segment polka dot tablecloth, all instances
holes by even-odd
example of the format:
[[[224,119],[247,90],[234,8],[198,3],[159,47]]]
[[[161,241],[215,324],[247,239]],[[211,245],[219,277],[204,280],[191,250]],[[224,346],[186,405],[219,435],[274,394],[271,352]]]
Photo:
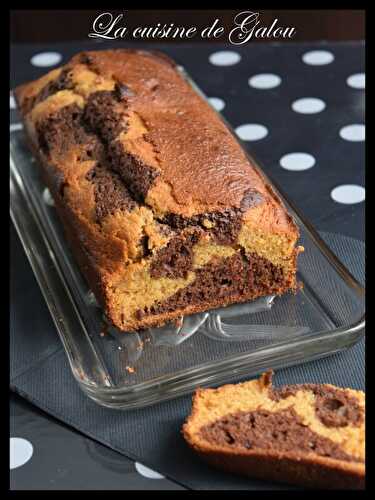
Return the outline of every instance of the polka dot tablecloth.
[[[211,105],[223,114],[245,146],[257,157],[263,168],[319,230],[341,233],[352,238],[364,239],[365,166],[364,161],[365,125],[364,121],[365,101],[364,43],[343,43],[339,44],[258,44],[241,47],[201,45],[178,46],[172,45],[151,47],[163,50],[184,66],[208,97]],[[163,454],[177,454],[172,467],[162,472],[148,466],[147,456],[133,461],[73,431],[13,396],[11,402],[11,423],[10,452],[11,486],[16,489],[39,488],[122,489],[182,489],[174,479],[188,487],[214,488],[217,483],[221,488],[264,489],[271,486],[241,479],[223,478],[199,463],[199,471],[190,466],[189,475],[194,470],[200,481],[184,477],[184,459],[186,451],[177,432],[170,437],[171,441],[158,443],[156,435],[148,438],[164,449]],[[13,46],[11,52],[12,86],[37,77],[65,62],[78,50],[120,47],[122,43],[88,42],[45,46]],[[46,345],[56,345],[49,355],[48,362],[55,356],[59,363],[50,366],[52,371],[66,362],[47,311],[14,232],[11,232],[18,272],[27,278],[27,284],[17,296],[33,293],[33,311],[24,327],[32,323],[35,330],[44,332]],[[333,358],[316,363],[309,373],[312,379],[323,369],[334,374],[343,369]],[[10,91],[10,133],[22,129],[13,95]],[[144,433],[152,423],[143,409],[135,423],[134,433]],[[89,401],[84,400],[87,418],[100,413],[105,417],[107,410],[101,409]],[[64,383],[72,398],[85,398],[72,381]],[[183,398],[164,405],[166,413],[184,404],[188,410],[188,399]],[[50,408],[47,401],[41,406],[50,413],[64,415],[64,407],[53,407],[51,391]],[[13,323],[22,321],[22,304],[13,304]],[[23,371],[11,365],[13,385],[22,379]],[[34,387],[44,367],[35,366],[30,383]],[[289,374],[305,372],[284,369],[286,382]],[[164,409],[154,409],[157,414],[162,416]],[[165,425],[168,425],[168,414],[164,414]],[[27,397],[26,388],[20,391]],[[362,348],[357,356],[364,356]]]

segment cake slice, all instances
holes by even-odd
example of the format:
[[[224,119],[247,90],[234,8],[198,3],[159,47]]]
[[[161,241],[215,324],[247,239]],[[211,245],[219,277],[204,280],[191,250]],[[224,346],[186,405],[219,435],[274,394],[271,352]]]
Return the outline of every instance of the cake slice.
[[[174,62],[162,54],[140,50],[119,50],[81,52],[60,68],[55,69],[35,81],[19,86],[15,94],[29,144],[36,157],[65,229],[67,238],[83,273],[110,321],[121,330],[130,331],[160,325],[185,315],[269,295],[295,291],[299,232],[295,223],[274,191],[217,114],[192,88],[179,73]]]
[[[198,389],[194,395],[192,411],[183,427],[184,437],[193,450],[211,464],[226,471],[251,477],[283,482],[315,488],[344,489],[363,489],[365,480],[365,397],[364,392],[340,388],[327,384],[310,384],[292,385],[276,388],[272,387],[272,372],[267,372],[257,380],[231,385],[226,385],[216,389]]]

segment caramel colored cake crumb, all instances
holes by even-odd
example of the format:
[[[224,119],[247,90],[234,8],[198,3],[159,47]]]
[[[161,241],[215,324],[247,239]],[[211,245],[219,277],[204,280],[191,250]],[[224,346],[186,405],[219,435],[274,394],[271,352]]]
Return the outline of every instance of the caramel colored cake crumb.
[[[183,427],[184,437],[193,450],[212,465],[233,473],[237,473],[251,477],[290,483],[315,488],[344,489],[363,489],[365,478],[365,397],[364,392],[340,388],[327,384],[304,384],[273,388],[272,383],[272,372],[266,372],[259,379],[234,385],[226,385],[216,389],[198,389],[194,395],[192,412]]]
[[[61,68],[55,69],[37,80],[17,87],[15,94],[29,144],[36,157],[65,229],[66,236],[82,272],[109,320],[120,330],[133,331],[163,324],[189,314],[269,295],[296,291],[296,259],[302,248],[297,245],[299,234],[297,226],[274,191],[217,114],[192,88],[179,73],[174,62],[162,54],[140,50],[121,49],[79,53]]]

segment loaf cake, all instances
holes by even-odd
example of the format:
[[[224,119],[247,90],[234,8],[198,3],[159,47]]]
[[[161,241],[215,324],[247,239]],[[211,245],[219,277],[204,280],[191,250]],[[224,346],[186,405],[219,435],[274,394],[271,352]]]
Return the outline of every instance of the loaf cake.
[[[190,446],[203,458],[211,464],[227,471],[252,477],[316,488],[353,489],[363,489],[365,478],[365,397],[364,392],[340,388],[327,384],[307,384],[283,386],[278,388],[272,387],[272,372],[266,372],[257,380],[231,385],[226,385],[216,389],[198,389],[194,395],[192,412],[183,427],[183,435]]]
[[[272,294],[296,290],[296,258],[301,249],[297,244],[299,233],[295,223],[270,185],[253,165],[235,138],[218,115],[192,88],[181,75],[174,62],[161,53],[120,49],[79,53],[62,67],[51,71],[36,81],[19,86],[15,94],[30,147],[38,159],[44,179],[53,197],[73,252],[85,277],[110,321],[121,330],[130,331],[161,325],[184,315]]]

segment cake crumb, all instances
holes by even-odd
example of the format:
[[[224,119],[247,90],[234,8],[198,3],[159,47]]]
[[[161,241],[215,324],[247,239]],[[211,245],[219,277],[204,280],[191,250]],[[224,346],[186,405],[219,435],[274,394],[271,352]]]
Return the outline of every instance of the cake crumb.
[[[102,324],[102,329],[99,334],[101,338],[102,337],[105,337],[109,332],[109,326],[104,320]]]
[[[180,317],[176,319],[172,322],[174,323],[176,327],[181,327],[183,323],[183,317]]]
[[[272,369],[269,369],[265,372],[264,372],[258,380],[258,381],[261,386],[265,388],[270,387],[272,387],[272,381],[274,373]]]

